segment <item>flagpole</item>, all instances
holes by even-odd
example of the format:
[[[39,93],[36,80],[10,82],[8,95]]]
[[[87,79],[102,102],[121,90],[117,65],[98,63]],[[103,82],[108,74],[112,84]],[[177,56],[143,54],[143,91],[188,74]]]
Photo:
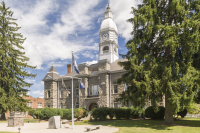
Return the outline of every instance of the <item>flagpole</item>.
[[[74,118],[73,105],[73,50],[72,53],[72,94],[71,92],[72,98],[72,131],[74,128]]]

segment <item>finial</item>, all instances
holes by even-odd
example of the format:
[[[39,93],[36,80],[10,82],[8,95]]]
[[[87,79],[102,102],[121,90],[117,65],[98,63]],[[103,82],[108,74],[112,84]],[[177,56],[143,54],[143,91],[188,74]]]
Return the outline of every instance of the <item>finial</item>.
[[[108,4],[107,9],[110,9],[109,5],[109,1]]]

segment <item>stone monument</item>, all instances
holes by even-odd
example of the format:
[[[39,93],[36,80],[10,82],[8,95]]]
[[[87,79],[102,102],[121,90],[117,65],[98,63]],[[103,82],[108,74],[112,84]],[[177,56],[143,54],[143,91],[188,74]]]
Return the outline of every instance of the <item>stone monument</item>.
[[[25,126],[24,125],[24,116],[21,114],[20,114],[19,110],[18,112],[16,107],[15,110],[15,111],[10,114],[10,117],[8,117],[8,127]]]
[[[52,116],[49,120],[49,129],[56,129],[61,128],[61,121],[60,116]]]

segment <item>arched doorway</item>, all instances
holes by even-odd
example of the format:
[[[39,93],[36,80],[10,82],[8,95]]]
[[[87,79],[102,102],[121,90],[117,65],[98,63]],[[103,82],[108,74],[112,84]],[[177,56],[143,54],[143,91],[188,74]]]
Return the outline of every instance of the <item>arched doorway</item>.
[[[89,111],[91,111],[93,109],[98,107],[97,103],[91,103],[89,106]]]

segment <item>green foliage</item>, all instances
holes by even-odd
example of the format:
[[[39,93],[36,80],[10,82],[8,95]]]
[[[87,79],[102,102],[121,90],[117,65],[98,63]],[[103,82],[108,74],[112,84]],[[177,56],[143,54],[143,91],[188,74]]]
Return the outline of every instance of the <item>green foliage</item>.
[[[16,106],[18,111],[25,111],[29,109],[30,109],[27,105],[28,100],[27,100],[22,97],[26,97],[28,92],[27,88],[31,86],[32,84],[26,82],[24,79],[29,78],[37,76],[32,74],[25,70],[28,68],[34,69],[35,67],[28,65],[27,62],[30,59],[25,56],[25,52],[23,52],[24,49],[22,45],[23,44],[25,40],[21,34],[22,33],[17,33],[20,28],[16,22],[15,23],[16,19],[12,18],[13,14],[5,4],[4,0],[0,5],[0,41],[1,45],[0,50],[0,83],[0,113],[4,114],[4,113],[8,111],[13,111]]]
[[[88,120],[83,120],[84,123],[88,123]]]
[[[153,119],[164,119],[165,113],[165,108],[162,106],[158,106],[158,110],[156,112],[153,106],[148,106],[150,107],[146,108],[145,113],[145,117]]]
[[[79,108],[82,109],[84,112],[83,118],[88,116],[88,112],[86,108],[82,107]]]
[[[35,110],[33,109],[29,111],[29,115],[30,115],[35,119],[41,119],[46,120],[52,117],[53,116],[61,116],[61,119],[65,119],[70,120],[72,119],[72,110],[70,109],[60,109],[45,107],[47,108],[37,109]],[[77,118],[77,120],[81,120],[80,119],[85,117],[85,113],[86,114],[88,113],[83,110],[84,109],[78,108],[74,108],[74,118]]]
[[[200,44],[200,28],[199,30],[200,22],[200,11],[199,13],[200,2],[192,0],[189,2],[175,0],[171,0],[167,3],[159,0],[145,0],[136,8],[132,7],[132,13],[134,17],[127,21],[133,24],[133,30],[132,32],[133,38],[126,43],[128,51],[126,55],[122,55],[122,57],[127,59],[127,61],[119,62],[119,65],[123,66],[126,72],[118,81],[118,83],[125,83],[129,85],[127,91],[121,94],[121,100],[130,101],[135,106],[145,106],[149,99],[153,101],[154,109],[156,109],[157,104],[160,102],[162,97],[165,96],[165,100],[166,116],[165,117],[170,119],[165,119],[165,123],[173,123],[173,114],[184,108],[192,103],[194,95],[198,92],[200,83],[200,54],[199,50]]]
[[[186,107],[187,111],[187,113],[192,114],[199,114],[200,112],[200,105],[199,105],[195,103],[191,104],[190,106]]]
[[[187,109],[182,110],[184,111],[177,112],[177,115],[180,116],[182,117],[180,118],[184,118],[185,117],[187,113]]]
[[[144,115],[144,109],[139,109],[139,107],[135,108],[134,107],[126,108],[128,107],[116,108],[112,108],[102,107],[100,108],[96,108],[92,110],[91,115],[92,116],[93,116],[95,120],[99,119],[100,120],[105,120],[109,115],[110,119],[114,119],[113,118],[115,115],[116,119],[123,119],[138,118],[143,115]]]
[[[32,109],[30,110],[29,110],[28,114],[34,118],[35,120],[36,117],[34,115],[35,111],[36,110]]]
[[[75,108],[74,111],[74,117],[77,118],[78,121],[82,118],[84,117],[84,110],[79,108]]]
[[[106,120],[106,118],[108,114],[108,108],[106,107],[102,107],[100,108],[95,108],[91,111],[91,115],[93,116],[96,121],[97,119],[98,117],[99,119],[100,120]]]
[[[110,119],[114,119],[113,118],[115,114],[115,108],[109,108],[107,111],[108,114]]]
[[[64,119],[71,120],[72,118],[72,113],[71,109],[61,109],[63,113],[63,115],[62,119]]]

